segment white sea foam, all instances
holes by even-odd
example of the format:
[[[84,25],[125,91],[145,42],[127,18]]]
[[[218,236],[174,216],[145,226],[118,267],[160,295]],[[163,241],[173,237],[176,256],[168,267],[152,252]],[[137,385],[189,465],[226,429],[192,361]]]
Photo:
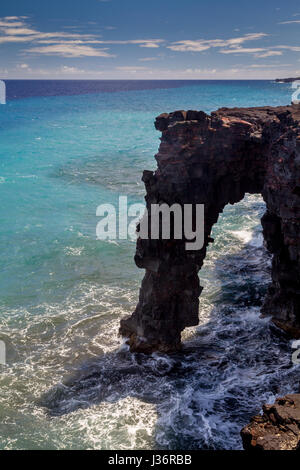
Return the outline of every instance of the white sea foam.
[[[246,244],[250,242],[252,238],[253,234],[253,232],[249,230],[241,230],[237,231],[231,231],[230,233],[235,237],[240,240],[243,244]]]

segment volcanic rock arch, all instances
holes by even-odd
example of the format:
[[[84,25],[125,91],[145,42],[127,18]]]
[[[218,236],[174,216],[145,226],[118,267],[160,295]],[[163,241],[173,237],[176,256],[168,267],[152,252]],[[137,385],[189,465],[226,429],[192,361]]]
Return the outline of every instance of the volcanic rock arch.
[[[121,321],[120,333],[127,337],[132,351],[151,352],[155,350],[169,352],[179,349],[181,345],[181,332],[185,327],[198,325],[199,296],[202,290],[198,276],[204,260],[208,244],[213,241],[210,237],[212,227],[227,203],[233,204],[243,199],[245,193],[261,193],[268,209],[262,219],[264,238],[268,249],[273,253],[272,272],[272,281],[262,309],[263,313],[271,315],[274,322],[293,337],[300,338],[300,133],[299,129],[300,105],[282,107],[242,108],[227,109],[223,108],[209,115],[196,111],[177,111],[170,114],[162,114],[156,119],[155,128],[162,132],[160,148],[156,158],[158,165],[156,172],[144,171],[143,178],[146,188],[146,201],[148,210],[152,204],[205,204],[205,235],[203,248],[198,251],[186,251],[185,240],[152,240],[138,239],[135,260],[137,266],[146,270],[140,291],[139,302],[132,316]]]

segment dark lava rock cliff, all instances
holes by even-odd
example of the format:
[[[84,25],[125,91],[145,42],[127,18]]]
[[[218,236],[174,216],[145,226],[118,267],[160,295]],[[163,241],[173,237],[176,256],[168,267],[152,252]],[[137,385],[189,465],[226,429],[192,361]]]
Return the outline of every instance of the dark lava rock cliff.
[[[264,238],[269,251],[273,254],[272,271],[272,281],[262,309],[263,315],[270,315],[276,325],[287,332],[291,337],[300,338],[300,132],[299,128],[300,105],[276,107],[220,109],[210,115],[200,111],[177,111],[170,114],[162,114],[156,120],[155,126],[162,134],[160,147],[156,158],[158,166],[156,172],[144,171],[143,178],[147,190],[146,201],[148,210],[152,204],[193,204],[205,204],[205,231],[203,249],[196,251],[186,251],[185,240],[172,239],[168,240],[138,239],[135,260],[137,266],[146,270],[140,291],[139,302],[132,316],[121,321],[120,333],[127,337],[132,351],[152,352],[156,350],[168,352],[179,349],[181,345],[181,331],[186,327],[198,324],[199,297],[202,290],[198,275],[204,260],[208,244],[214,241],[210,237],[212,228],[227,203],[234,204],[243,199],[245,193],[261,193],[265,201],[267,209],[262,221]]]

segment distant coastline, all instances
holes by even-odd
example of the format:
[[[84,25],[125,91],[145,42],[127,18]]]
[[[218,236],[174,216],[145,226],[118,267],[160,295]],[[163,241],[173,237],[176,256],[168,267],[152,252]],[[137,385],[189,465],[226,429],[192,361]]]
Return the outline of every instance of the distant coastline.
[[[295,77],[297,78],[290,78],[276,79],[275,81],[278,83],[291,83],[295,81],[300,80],[300,77]]]

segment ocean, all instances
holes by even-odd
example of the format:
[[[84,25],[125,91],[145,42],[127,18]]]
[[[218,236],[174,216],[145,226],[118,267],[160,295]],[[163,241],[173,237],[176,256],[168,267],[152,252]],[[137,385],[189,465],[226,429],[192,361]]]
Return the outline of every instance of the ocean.
[[[204,289],[200,300],[199,327],[185,329],[183,336],[185,351],[171,356],[131,354],[118,336],[119,320],[134,310],[143,273],[134,263],[135,242],[130,240],[102,241],[96,239],[97,205],[104,203],[117,203],[120,195],[127,195],[129,202],[142,202],[145,192],[141,177],[143,169],[154,170],[160,135],[152,125],[157,114],[178,109],[196,109],[211,112],[219,107],[285,105],[291,102],[292,84],[256,81],[13,81],[7,80],[7,105],[0,105],[0,247],[1,259],[0,282],[0,339],[6,343],[7,365],[0,365],[0,449],[242,449],[240,430],[265,402],[271,402],[278,396],[295,391],[299,384],[299,366],[293,366],[291,342],[266,319],[260,318],[260,308],[270,277],[270,258],[263,245],[260,221],[266,206],[259,195],[248,195],[238,204],[226,207],[214,229],[215,243],[210,248],[199,278]]]

